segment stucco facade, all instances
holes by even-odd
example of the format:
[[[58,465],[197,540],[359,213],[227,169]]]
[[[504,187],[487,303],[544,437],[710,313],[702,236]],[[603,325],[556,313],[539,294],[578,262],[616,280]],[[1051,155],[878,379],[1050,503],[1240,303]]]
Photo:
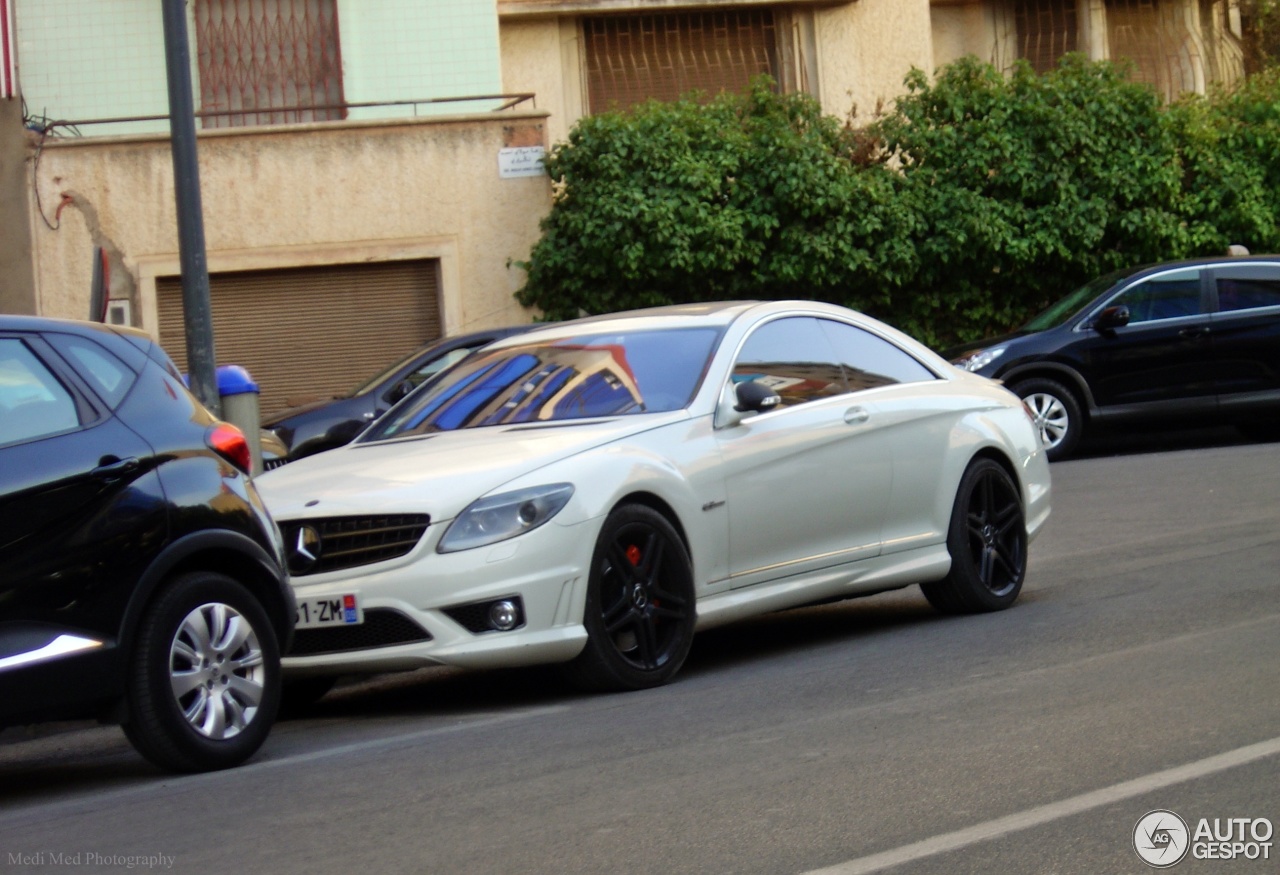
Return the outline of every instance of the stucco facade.
[[[35,313],[34,261],[28,220],[28,197],[26,156],[20,101],[0,99],[0,312],[17,313]]]
[[[546,114],[539,111],[512,111],[482,116],[250,128],[204,133],[198,142],[209,272],[420,258],[440,259],[443,316],[448,333],[529,319],[512,297],[523,281],[522,273],[507,262],[527,257],[550,199],[546,177],[503,178],[499,171],[500,149],[542,141]],[[47,225],[34,208],[35,189],[25,186],[34,203],[30,220],[38,311],[46,315],[81,318],[86,314],[94,247],[103,246],[111,260],[111,298],[133,300],[142,328],[155,331],[156,278],[178,274],[178,256],[171,152],[168,137],[152,136],[48,140],[39,153],[38,183]]]
[[[929,0],[859,0],[853,3],[817,10],[815,25],[818,60],[820,74],[818,96],[824,111],[846,118],[856,108],[858,121],[865,123],[880,103],[887,104],[903,91],[903,79],[913,67],[929,71],[934,69]]]

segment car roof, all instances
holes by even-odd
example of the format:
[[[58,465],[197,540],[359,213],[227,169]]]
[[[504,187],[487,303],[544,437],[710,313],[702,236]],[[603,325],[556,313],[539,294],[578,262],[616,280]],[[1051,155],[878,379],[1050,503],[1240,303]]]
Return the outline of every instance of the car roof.
[[[1125,276],[1130,277],[1143,274],[1183,268],[1265,263],[1275,264],[1280,263],[1280,255],[1256,255],[1242,256],[1218,255],[1143,264],[1132,266],[1125,271]]]
[[[705,326],[723,328],[756,306],[781,304],[786,302],[731,301],[677,304],[588,316],[572,320],[547,324],[543,327],[536,327],[526,335],[501,341],[497,345],[532,343],[544,339],[570,337],[585,332],[631,331],[678,327],[683,323],[689,326]],[[788,302],[795,304],[806,302]]]
[[[113,325],[84,320],[65,319],[52,317],[16,314],[0,314],[0,331],[16,331],[59,332],[77,334],[102,340],[106,338],[123,338],[130,341],[136,346],[145,349],[154,344],[153,337],[143,330],[127,326]]]

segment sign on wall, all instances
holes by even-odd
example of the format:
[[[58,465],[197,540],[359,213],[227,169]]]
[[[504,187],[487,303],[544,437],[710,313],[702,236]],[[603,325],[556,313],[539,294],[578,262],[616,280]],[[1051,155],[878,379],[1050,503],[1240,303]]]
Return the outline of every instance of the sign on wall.
[[[545,155],[545,148],[541,146],[524,146],[503,148],[499,150],[499,168],[500,178],[515,178],[545,175],[546,172],[542,162]]]

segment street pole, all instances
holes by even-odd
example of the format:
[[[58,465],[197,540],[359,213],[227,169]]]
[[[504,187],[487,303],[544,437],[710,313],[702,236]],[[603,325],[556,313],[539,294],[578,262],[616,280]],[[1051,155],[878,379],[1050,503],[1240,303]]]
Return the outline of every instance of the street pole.
[[[221,415],[221,405],[216,380],[216,369],[198,162],[185,0],[163,0],[164,30],[172,149],[189,381],[193,394],[216,415]]]

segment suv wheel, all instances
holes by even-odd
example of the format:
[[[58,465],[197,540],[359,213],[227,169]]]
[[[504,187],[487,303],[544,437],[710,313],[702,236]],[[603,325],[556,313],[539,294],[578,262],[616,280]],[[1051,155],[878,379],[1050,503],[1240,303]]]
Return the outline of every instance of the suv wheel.
[[[264,608],[243,586],[219,572],[194,572],[178,576],[167,583],[143,617],[129,668],[128,689],[129,717],[124,727],[127,737],[144,757],[164,769],[186,772],[220,769],[240,764],[258,750],[271,728],[279,703],[281,671],[278,642]]]
[[[1080,406],[1072,392],[1059,382],[1046,378],[1032,378],[1014,384],[1009,388],[1023,400],[1031,411],[1048,459],[1053,462],[1065,458],[1073,452],[1080,440],[1084,429],[1084,419]]]

